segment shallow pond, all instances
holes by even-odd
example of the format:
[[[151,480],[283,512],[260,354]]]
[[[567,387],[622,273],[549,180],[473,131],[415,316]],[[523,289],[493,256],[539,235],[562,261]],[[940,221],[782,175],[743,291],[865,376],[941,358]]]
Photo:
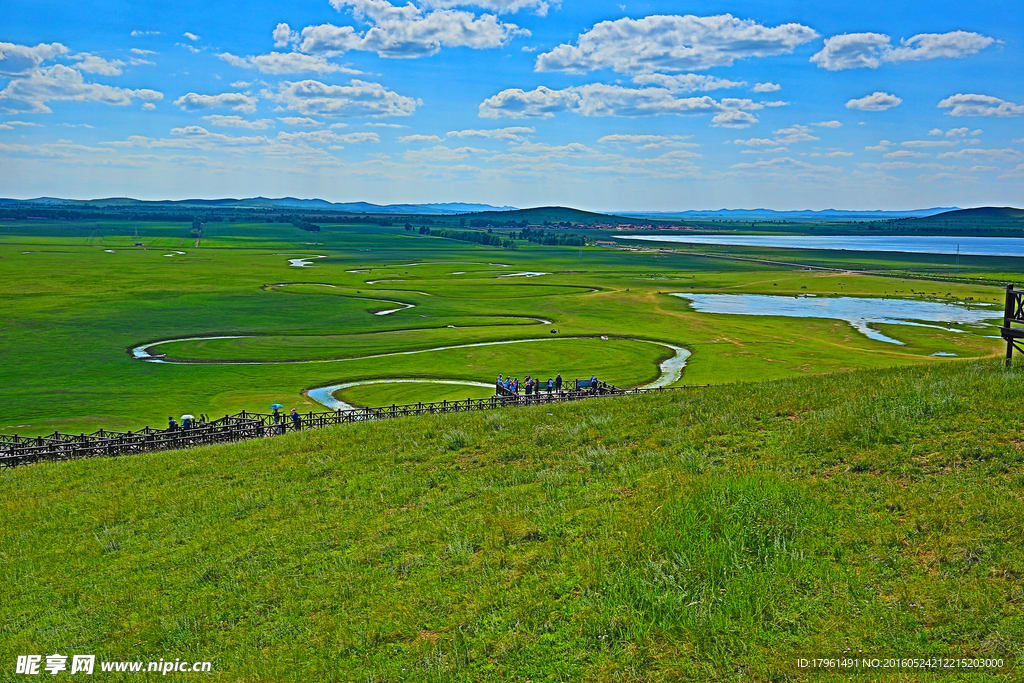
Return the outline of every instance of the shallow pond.
[[[998,318],[1002,312],[989,308],[925,301],[898,299],[848,297],[826,297],[735,294],[671,293],[671,295],[688,300],[692,309],[704,313],[837,319],[846,321],[861,333],[874,340],[900,345],[904,343],[891,338],[869,326],[876,324],[890,324],[933,327],[958,332],[965,331],[947,327],[951,324],[981,324]]]

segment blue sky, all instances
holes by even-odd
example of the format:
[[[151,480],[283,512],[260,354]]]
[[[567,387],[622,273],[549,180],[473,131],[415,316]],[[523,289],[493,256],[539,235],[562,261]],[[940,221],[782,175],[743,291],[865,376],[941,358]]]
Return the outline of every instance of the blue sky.
[[[527,206],[559,204],[594,210],[673,210],[726,208],[905,209],[935,206],[1024,205],[1024,14],[1014,2],[968,2],[629,2],[526,0],[330,0],[148,3],[3,0],[0,34],[0,196],[181,198],[192,197],[292,196],[383,203],[464,201]]]

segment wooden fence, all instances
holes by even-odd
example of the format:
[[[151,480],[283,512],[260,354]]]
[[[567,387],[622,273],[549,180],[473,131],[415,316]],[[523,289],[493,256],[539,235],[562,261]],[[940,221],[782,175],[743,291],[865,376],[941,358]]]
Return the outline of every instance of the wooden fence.
[[[479,411],[518,406],[560,403],[598,397],[636,395],[690,387],[623,390],[599,381],[597,387],[549,393],[545,391],[528,396],[521,394],[492,396],[488,398],[433,402],[308,413],[300,414],[297,422],[285,413],[255,413],[244,411],[188,429],[179,428],[173,431],[148,427],[134,432],[102,430],[89,434],[69,434],[57,432],[47,436],[27,437],[0,434],[0,468],[47,461],[57,461],[91,457],[124,455],[154,451],[172,450],[276,436],[290,431],[325,428],[349,423],[433,414]]]

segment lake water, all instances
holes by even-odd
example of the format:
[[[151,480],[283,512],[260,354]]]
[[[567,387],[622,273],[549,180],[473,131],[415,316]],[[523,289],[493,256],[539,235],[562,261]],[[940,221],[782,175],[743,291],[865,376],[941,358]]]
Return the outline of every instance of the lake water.
[[[892,324],[931,327],[958,332],[966,332],[947,325],[981,325],[1000,318],[1002,312],[993,308],[975,307],[927,301],[895,299],[845,297],[829,297],[690,293],[672,293],[671,295],[688,300],[692,309],[704,313],[837,319],[846,321],[861,333],[874,340],[901,345],[900,341],[893,339],[870,327],[875,324]]]
[[[841,250],[940,254],[955,255],[959,247],[959,254],[990,256],[1024,256],[1024,238],[985,237],[912,236],[904,235],[882,236],[805,236],[783,235],[615,235],[620,239],[722,246],[745,246],[824,250]]]

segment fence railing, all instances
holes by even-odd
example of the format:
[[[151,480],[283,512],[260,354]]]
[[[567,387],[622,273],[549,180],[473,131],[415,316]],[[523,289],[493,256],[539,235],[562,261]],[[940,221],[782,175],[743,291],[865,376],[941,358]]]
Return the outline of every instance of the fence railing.
[[[297,420],[284,413],[256,413],[245,411],[186,429],[180,427],[174,430],[146,427],[138,431],[115,431],[102,429],[92,433],[72,434],[56,432],[47,436],[30,437],[0,434],[0,468],[47,461],[58,461],[92,457],[125,455],[155,451],[184,449],[208,445],[271,437],[291,431],[322,428],[358,422],[424,415],[489,410],[509,407],[560,403],[598,397],[636,395],[691,387],[669,387],[622,390],[600,381],[597,387],[548,393],[495,395],[487,398],[397,405],[299,414]]]

